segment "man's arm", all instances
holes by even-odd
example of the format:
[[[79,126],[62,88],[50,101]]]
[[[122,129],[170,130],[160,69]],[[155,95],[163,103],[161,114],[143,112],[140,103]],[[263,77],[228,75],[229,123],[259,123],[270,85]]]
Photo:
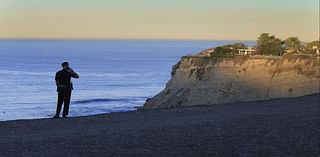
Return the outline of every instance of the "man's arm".
[[[75,72],[74,71],[74,70],[70,68],[68,71],[71,75],[71,77],[75,78],[79,78],[79,75]]]
[[[56,86],[59,87],[60,86],[60,82],[56,80]]]
[[[57,87],[61,86],[60,85],[60,82],[57,80],[59,80],[58,71],[55,76],[55,82]]]

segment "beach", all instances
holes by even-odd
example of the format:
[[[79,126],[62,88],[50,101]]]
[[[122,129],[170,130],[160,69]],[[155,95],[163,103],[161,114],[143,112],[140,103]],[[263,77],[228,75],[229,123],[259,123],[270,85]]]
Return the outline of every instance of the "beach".
[[[296,98],[272,100],[268,101],[223,104],[219,105],[190,107],[161,110],[133,111],[129,112],[104,114],[94,116],[78,117],[63,119],[44,119],[8,121],[0,122],[0,157],[43,156],[49,157],[58,156],[78,157],[85,156],[149,156],[156,157],[181,156],[185,157],[216,156],[262,157],[267,156],[277,157],[294,156],[300,157],[305,156],[319,156],[320,150],[319,146],[320,142],[319,127],[320,122],[319,107],[319,94],[315,95]]]

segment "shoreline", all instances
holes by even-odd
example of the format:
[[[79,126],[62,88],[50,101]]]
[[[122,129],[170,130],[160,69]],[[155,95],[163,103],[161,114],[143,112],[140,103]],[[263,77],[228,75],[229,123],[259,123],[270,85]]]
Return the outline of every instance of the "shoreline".
[[[259,103],[271,101],[283,100],[290,99],[306,97],[311,96],[315,96],[319,95],[320,97],[320,93],[316,93],[318,94],[313,94],[299,97],[287,98],[278,98],[267,100],[263,100],[244,102],[227,103],[208,105],[204,105],[186,106],[182,106],[178,108],[157,109],[150,109],[152,110],[147,109],[147,110],[142,107],[144,106],[138,106],[134,107],[133,106],[134,110],[123,111],[115,112],[103,113],[90,115],[76,116],[71,116],[66,119],[75,118],[82,118],[100,116],[105,116],[111,114],[116,114],[136,112],[142,112],[149,111],[153,110],[154,111],[159,110],[163,110],[182,109],[186,108],[203,107],[208,107],[220,105],[228,105],[246,103]],[[52,117],[29,119],[20,119],[6,120],[0,121],[0,126],[1,124],[1,122],[5,122],[20,121],[26,121],[41,120],[45,120],[54,119],[52,118],[55,115],[52,115]],[[59,119],[64,119],[60,117]]]
[[[91,116],[75,117],[64,119],[43,119],[4,121],[0,122],[0,151],[3,157],[28,156],[125,156],[218,156],[315,156],[320,153],[318,146],[320,140],[319,129],[319,106],[320,94],[303,97],[254,102],[249,102],[222,104],[210,106],[193,106],[180,108],[137,111],[103,114]]]

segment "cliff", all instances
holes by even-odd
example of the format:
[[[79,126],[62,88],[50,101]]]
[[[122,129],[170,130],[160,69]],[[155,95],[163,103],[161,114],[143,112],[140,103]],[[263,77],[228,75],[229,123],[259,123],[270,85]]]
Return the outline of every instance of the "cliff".
[[[170,108],[175,107],[201,105],[209,105],[236,102],[243,102],[265,100],[280,98],[284,98],[295,97],[319,93],[320,76],[319,71],[319,57],[302,55],[293,55],[281,57],[269,56],[238,56],[225,58],[223,57],[208,57],[200,54],[196,56],[184,56],[177,64],[173,66],[172,77],[166,85],[165,89],[144,104],[144,109]]]

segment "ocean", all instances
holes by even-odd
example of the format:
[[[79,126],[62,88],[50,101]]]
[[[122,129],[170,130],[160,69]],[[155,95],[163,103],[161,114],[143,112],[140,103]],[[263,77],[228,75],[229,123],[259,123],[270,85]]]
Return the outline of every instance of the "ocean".
[[[56,72],[61,69],[61,63],[65,61],[69,62],[71,67],[80,75],[80,79],[73,79],[74,88],[70,108],[70,117],[91,115],[114,112],[120,112],[131,111],[142,106],[146,99],[151,97],[158,93],[165,87],[165,83],[169,80],[172,66],[184,55],[197,53],[202,50],[208,48],[235,42],[236,41],[193,41],[185,40],[181,41],[177,40],[26,40],[6,40],[2,39],[0,42],[0,121],[23,119],[50,118],[54,115],[56,108],[57,95],[54,77]],[[246,45],[253,45],[253,41],[246,41]]]

